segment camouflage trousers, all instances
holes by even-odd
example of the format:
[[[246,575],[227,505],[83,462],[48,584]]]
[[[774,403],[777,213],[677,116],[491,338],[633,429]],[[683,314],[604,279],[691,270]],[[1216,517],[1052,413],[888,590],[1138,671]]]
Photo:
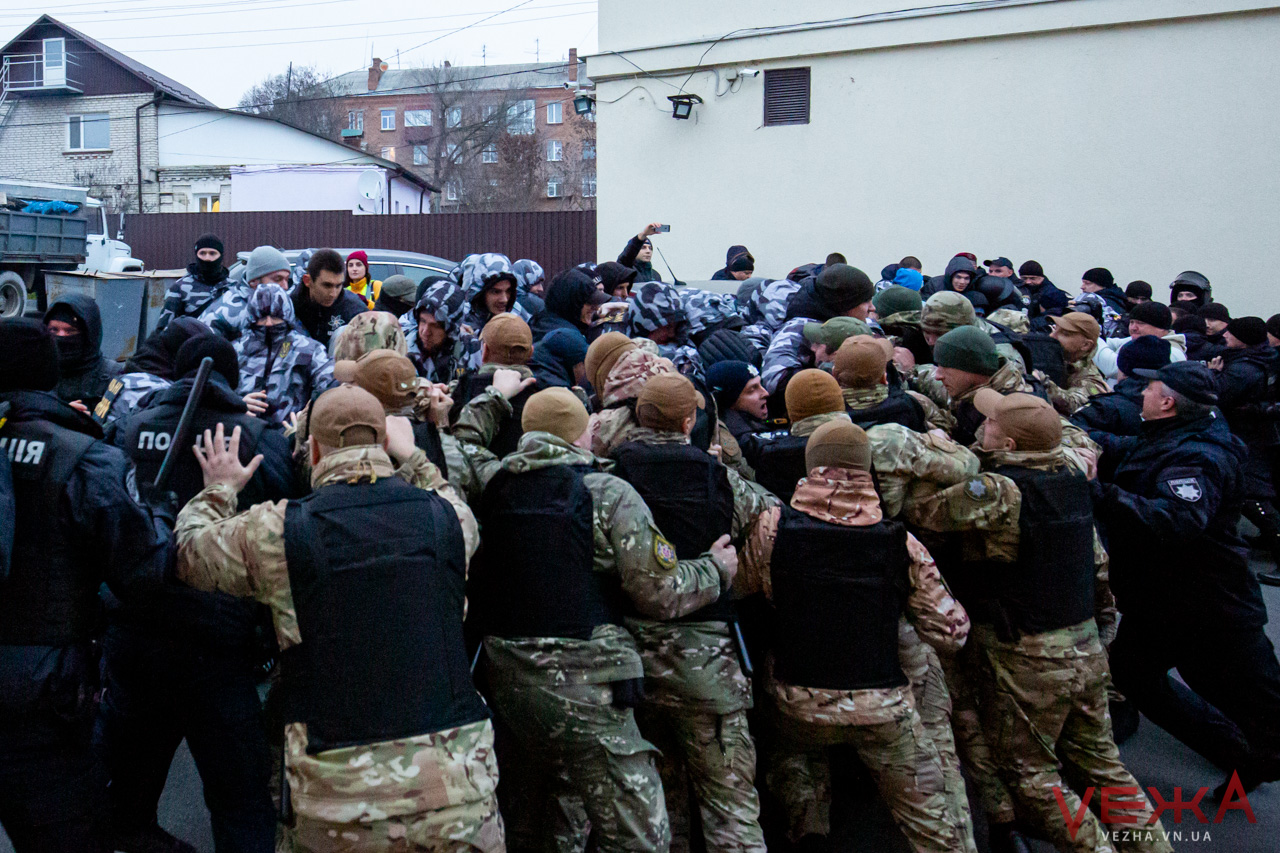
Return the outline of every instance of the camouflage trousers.
[[[913,627],[903,619],[899,634],[899,658],[904,672],[910,680],[914,699],[925,731],[937,750],[942,767],[945,794],[964,849],[969,853],[977,853],[970,804],[956,749],[956,745],[952,728],[952,703],[939,657],[933,648],[921,640]]]
[[[974,643],[970,642],[943,667],[952,706],[951,722],[955,744],[961,763],[968,772],[977,792],[979,803],[990,823],[1012,823],[1016,817],[1011,794],[999,777],[979,714],[978,665],[979,657]]]
[[[641,736],[632,710],[616,708],[612,703],[612,689],[609,684],[543,686],[515,681],[490,670],[490,696],[494,710],[513,733],[524,759],[541,771],[550,797],[565,804],[566,819],[558,821],[555,836],[546,840],[548,850],[569,851],[584,848],[581,821],[573,818],[573,803],[579,799],[588,819],[596,850],[605,853],[616,851],[666,851],[670,844],[670,832],[661,782],[654,764],[656,748]]]
[[[1113,739],[1106,692],[1110,679],[1105,652],[1065,659],[1038,657],[1019,653],[1015,648],[992,642],[988,632],[976,625],[969,643],[983,656],[978,674],[982,713],[996,768],[1015,795],[1020,813],[1061,850],[1108,851],[1114,849],[1105,829],[1062,778],[1064,771],[1077,786],[1135,788],[1136,795],[1119,799],[1119,804],[1132,803],[1129,808],[1116,808],[1117,800],[1112,801],[1113,810],[1136,818],[1114,847],[1137,851],[1172,851],[1159,821],[1147,826],[1154,810],[1133,775],[1124,767]],[[1083,819],[1073,839],[1054,790],[1061,792],[1068,812]],[[1090,805],[1098,805],[1097,793]]]
[[[769,788],[783,802],[789,818],[791,841],[797,841],[806,834],[830,835],[831,786],[828,748],[845,744],[852,746],[873,777],[896,823],[916,851],[963,853],[965,848],[948,802],[939,754],[925,732],[919,714],[912,708],[906,715],[890,722],[853,726],[814,724],[779,715],[780,748],[770,761]]]
[[[295,826],[288,833],[293,853],[438,853],[505,853],[503,826],[495,795],[481,801],[393,819],[356,823],[334,823],[297,816]]]
[[[761,800],[755,787],[756,749],[749,733],[746,710],[719,714],[648,705],[637,714],[641,729],[662,751],[659,766],[666,794],[667,807],[673,826],[673,835],[677,835],[677,816],[688,816],[687,784],[692,785],[698,806],[707,853],[749,851],[763,853],[766,848],[759,820]],[[687,772],[687,783],[680,772],[682,768]],[[688,817],[682,822],[687,829]]]

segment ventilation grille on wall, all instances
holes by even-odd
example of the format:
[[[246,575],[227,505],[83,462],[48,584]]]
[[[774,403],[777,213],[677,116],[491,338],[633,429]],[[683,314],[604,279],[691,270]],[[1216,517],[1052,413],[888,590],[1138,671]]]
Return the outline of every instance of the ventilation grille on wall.
[[[764,70],[764,122],[766,126],[779,125],[808,124],[810,119],[810,67]]]

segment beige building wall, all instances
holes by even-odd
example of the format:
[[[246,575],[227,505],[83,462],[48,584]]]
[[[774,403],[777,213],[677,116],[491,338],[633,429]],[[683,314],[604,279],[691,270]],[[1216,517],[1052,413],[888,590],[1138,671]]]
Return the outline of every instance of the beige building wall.
[[[874,17],[905,3],[804,0],[693,4],[653,0],[640,15],[624,0],[601,0],[599,54],[588,59],[588,75],[597,82],[600,256],[611,257],[645,222],[660,220],[673,227],[658,243],[681,279],[701,279],[722,266],[727,245],[744,242],[757,258],[757,274],[781,278],[793,267],[839,250],[873,275],[908,252],[922,257],[927,273],[938,273],[958,251],[1041,261],[1051,279],[1074,293],[1086,268],[1107,265],[1121,284],[1145,278],[1166,301],[1168,283],[1182,269],[1199,269],[1214,282],[1215,296],[1238,313],[1280,313],[1280,292],[1270,283],[1280,252],[1280,3],[1191,0],[1009,0],[1003,3],[956,3],[925,13]],[[803,126],[763,127],[763,76],[727,82],[729,68],[812,68],[811,122]],[[681,87],[704,98],[691,121],[674,121],[666,98]],[[830,20],[851,14],[873,18],[779,31],[728,33],[738,29]]]

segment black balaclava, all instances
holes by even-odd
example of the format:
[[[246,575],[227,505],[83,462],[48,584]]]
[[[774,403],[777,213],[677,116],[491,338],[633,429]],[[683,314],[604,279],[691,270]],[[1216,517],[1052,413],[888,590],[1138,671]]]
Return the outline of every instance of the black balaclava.
[[[84,320],[69,306],[61,304],[49,311],[45,319],[46,326],[51,319],[72,324],[77,328],[78,334],[67,336],[54,336],[53,340],[57,349],[60,369],[64,375],[77,373],[99,357],[99,353],[90,351],[87,328]]]
[[[221,277],[220,273],[225,255],[224,246],[222,240],[214,234],[208,233],[198,238],[195,244],[195,252],[208,247],[219,251],[219,259],[214,261],[205,261],[196,256],[196,262],[198,273],[202,279],[211,280],[216,280]]]

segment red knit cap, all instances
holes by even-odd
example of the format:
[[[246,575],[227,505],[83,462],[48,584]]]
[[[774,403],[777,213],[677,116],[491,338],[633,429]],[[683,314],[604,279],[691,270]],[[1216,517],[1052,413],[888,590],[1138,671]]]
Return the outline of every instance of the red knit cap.
[[[368,268],[368,258],[366,252],[362,250],[358,250],[352,252],[346,259],[348,262],[353,259],[359,260]]]

